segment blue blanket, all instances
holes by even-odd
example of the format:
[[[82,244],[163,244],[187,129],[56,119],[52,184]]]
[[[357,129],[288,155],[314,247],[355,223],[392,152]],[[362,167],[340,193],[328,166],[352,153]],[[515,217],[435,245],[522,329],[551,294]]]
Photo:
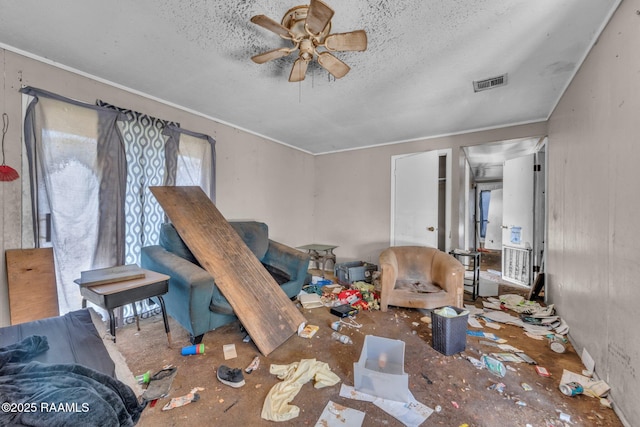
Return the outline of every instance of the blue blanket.
[[[125,384],[107,375],[78,364],[46,364],[38,362],[26,362],[31,358],[48,349],[47,338],[42,336],[30,336],[20,342],[0,349],[0,425],[14,426],[18,425],[47,427],[77,425],[124,426],[132,426],[136,424],[144,408],[138,401],[133,391]]]

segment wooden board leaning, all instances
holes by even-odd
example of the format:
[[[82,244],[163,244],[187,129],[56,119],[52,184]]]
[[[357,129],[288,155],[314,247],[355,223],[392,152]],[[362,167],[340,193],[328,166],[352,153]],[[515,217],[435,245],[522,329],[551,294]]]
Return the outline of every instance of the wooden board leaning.
[[[182,238],[202,267],[210,273],[243,325],[262,354],[266,356],[290,338],[305,321],[304,317],[235,231],[200,187],[150,187],[151,191],[158,201]]]

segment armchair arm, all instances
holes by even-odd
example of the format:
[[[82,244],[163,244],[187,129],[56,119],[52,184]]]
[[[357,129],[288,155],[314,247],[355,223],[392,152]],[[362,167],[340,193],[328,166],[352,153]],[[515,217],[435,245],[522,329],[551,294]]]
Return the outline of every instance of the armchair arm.
[[[304,283],[309,266],[309,262],[310,258],[309,254],[300,251],[284,244],[269,239],[269,244],[268,249],[262,261],[265,264],[282,271],[289,275],[289,281],[281,286],[289,298],[292,298],[300,292]]]
[[[432,271],[431,271],[433,282],[437,284],[447,292],[455,295],[455,306],[460,308],[463,307],[464,279],[465,270],[461,263],[454,257],[444,252],[439,251],[435,255],[432,264]]]
[[[164,299],[168,313],[175,319],[188,331],[195,336],[205,333],[209,330],[209,309],[215,284],[213,278],[207,271],[185,259],[165,250],[161,245],[142,247],[141,254],[141,267],[170,276],[168,292]]]
[[[393,250],[384,250],[379,257],[379,261],[381,273],[381,311],[386,312],[388,308],[389,300],[389,296],[395,287],[398,275],[398,264],[396,255]]]
[[[293,281],[300,279],[304,280],[309,264],[310,257],[309,254],[305,253],[291,247],[269,239],[269,244],[268,249],[262,261],[262,262],[285,272],[290,275],[290,279]]]

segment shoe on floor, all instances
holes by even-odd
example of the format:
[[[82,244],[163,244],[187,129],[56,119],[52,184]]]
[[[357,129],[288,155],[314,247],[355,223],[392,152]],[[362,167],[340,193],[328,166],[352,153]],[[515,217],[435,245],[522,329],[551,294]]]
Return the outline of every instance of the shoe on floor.
[[[228,385],[232,387],[237,388],[241,387],[245,384],[244,377],[240,368],[230,368],[222,364],[217,370],[217,376],[218,380],[224,384]]]

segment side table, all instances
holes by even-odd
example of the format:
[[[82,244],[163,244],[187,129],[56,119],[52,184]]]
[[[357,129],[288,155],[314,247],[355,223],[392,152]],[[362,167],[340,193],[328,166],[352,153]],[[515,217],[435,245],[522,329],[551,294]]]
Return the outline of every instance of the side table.
[[[326,262],[330,260],[333,264],[333,267],[335,267],[336,261],[336,257],[333,250],[339,246],[321,244],[311,244],[307,245],[298,247],[298,249],[307,250],[311,258],[310,262],[316,263],[318,267],[323,273],[324,278],[324,272],[326,268]]]
[[[480,259],[481,253],[477,251],[466,251],[457,249],[450,252],[450,254],[460,261],[466,271],[471,271],[472,275],[470,279],[464,278],[464,286],[473,288],[471,293],[474,302],[478,296],[479,292],[480,266]]]
[[[168,292],[168,286],[169,276],[145,269],[140,269],[144,277],[110,283],[98,284],[91,286],[80,286],[80,292],[83,298],[81,307],[86,308],[86,304],[87,300],[108,311],[109,315],[109,327],[114,342],[116,341],[115,322],[113,310],[118,307],[128,304],[133,304],[134,313],[138,330],[140,330],[139,325],[139,320],[134,302],[153,297],[157,297],[161,307],[165,329],[169,345],[171,347],[171,336],[164,301],[162,295]]]

